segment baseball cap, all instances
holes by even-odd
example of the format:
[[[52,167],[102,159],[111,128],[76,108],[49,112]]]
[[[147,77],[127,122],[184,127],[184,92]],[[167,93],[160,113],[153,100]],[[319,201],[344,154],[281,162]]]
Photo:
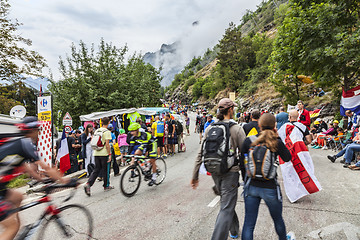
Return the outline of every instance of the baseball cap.
[[[314,120],[320,122],[321,120],[321,118],[316,118],[318,119]]]
[[[220,100],[218,104],[218,107],[221,108],[228,108],[236,106],[238,106],[237,104],[230,99],[228,98],[224,98]]]
[[[108,127],[106,128],[111,129],[113,128],[113,125],[112,124],[108,124]]]
[[[319,121],[315,121],[314,124],[317,125],[321,123]]]
[[[338,120],[334,120],[333,123],[339,123],[339,121]]]

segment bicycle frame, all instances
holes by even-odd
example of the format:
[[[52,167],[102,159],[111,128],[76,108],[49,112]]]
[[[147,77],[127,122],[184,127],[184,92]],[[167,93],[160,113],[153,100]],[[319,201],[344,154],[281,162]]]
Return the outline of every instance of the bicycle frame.
[[[133,157],[135,157],[134,164],[135,167],[139,167],[141,172],[144,176],[148,176],[148,172],[150,171],[146,171],[145,172],[144,167],[141,166],[141,164],[146,162],[151,159],[150,158],[142,156],[133,156],[125,155],[124,158],[128,159],[125,161],[131,162]],[[152,166],[152,165],[149,161],[149,169],[151,172]]]
[[[32,235],[36,232],[41,224],[44,220],[47,215],[55,215],[59,214],[59,212],[58,208],[54,205],[53,204],[49,204],[48,206],[37,221],[35,223],[24,226],[21,230],[22,230],[20,235],[15,239],[20,240],[25,240],[30,239]],[[35,201],[24,205],[16,209],[14,209],[14,212],[19,212],[33,207],[39,205],[43,203],[52,203],[51,197],[46,194],[46,195]]]

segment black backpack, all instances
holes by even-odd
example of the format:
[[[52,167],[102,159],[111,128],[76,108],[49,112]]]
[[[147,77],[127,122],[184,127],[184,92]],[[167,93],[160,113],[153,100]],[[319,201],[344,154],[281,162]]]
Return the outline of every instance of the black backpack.
[[[230,127],[237,123],[231,122],[227,123],[223,122],[216,122],[209,126],[206,138],[203,143],[202,146],[201,154],[206,170],[212,174],[219,175],[227,173],[230,169],[235,163],[235,154],[231,146],[230,137]]]
[[[258,144],[258,145],[251,147],[248,155],[248,159],[245,158],[245,164],[247,175],[251,179],[255,179],[265,181],[275,179],[277,175],[277,167],[279,166],[279,162],[276,157],[275,153],[271,152],[266,146],[265,144]],[[257,138],[255,135],[250,137],[251,142],[254,142]]]
[[[179,122],[181,121],[175,120],[175,131],[178,136],[182,134],[183,132],[183,127],[181,123]]]
[[[205,117],[201,117],[200,122],[200,126],[203,128],[204,127],[206,122],[207,122],[207,118]]]

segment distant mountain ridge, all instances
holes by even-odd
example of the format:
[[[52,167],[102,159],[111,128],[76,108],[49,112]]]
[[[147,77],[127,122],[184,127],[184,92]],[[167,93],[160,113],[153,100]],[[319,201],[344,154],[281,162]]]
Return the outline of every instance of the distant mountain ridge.
[[[162,86],[166,86],[170,85],[175,75],[181,71],[184,66],[182,62],[180,57],[179,59],[181,43],[179,41],[171,44],[162,44],[159,50],[155,52],[147,52],[143,57],[144,63],[148,63],[157,68],[161,68],[161,73],[164,78],[161,83]]]
[[[31,87],[39,91],[40,89],[40,85],[42,86],[42,90],[43,92],[48,90],[48,88],[47,88],[50,82],[49,81],[47,78],[35,78],[35,79],[31,77],[28,77],[22,80],[28,87]],[[7,84],[10,82],[3,80],[1,81],[0,82],[2,84]]]

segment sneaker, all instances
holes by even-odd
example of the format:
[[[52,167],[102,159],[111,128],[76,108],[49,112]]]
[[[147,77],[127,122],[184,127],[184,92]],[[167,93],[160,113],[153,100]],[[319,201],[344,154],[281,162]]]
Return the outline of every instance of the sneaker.
[[[286,235],[286,239],[289,240],[296,240],[295,234],[292,232],[290,232]]]
[[[340,159],[340,163],[344,164],[345,162],[345,160],[343,158],[341,161]]]
[[[155,184],[155,180],[151,179],[153,180],[149,181],[148,186],[153,186]]]
[[[345,168],[349,168],[350,164],[348,163],[346,163],[342,166]]]
[[[237,234],[235,235],[230,234],[230,238],[233,239],[238,239],[239,237]]]
[[[90,189],[90,185],[91,184],[87,183],[84,185],[84,190],[86,195],[90,196],[91,194]]]
[[[163,154],[163,158],[167,159],[165,158],[167,158],[167,154]]]
[[[311,148],[315,149],[317,146],[318,145],[315,145],[311,146]]]
[[[328,155],[327,157],[330,161],[334,163],[336,159],[336,155],[330,156],[332,155]]]
[[[134,178],[138,176],[137,173],[136,175],[134,171],[131,171],[131,178]]]
[[[212,188],[214,193],[214,194],[219,196],[220,194],[219,190],[217,188],[215,184]]]
[[[320,146],[315,146],[314,149],[320,149],[322,147]]]
[[[122,174],[120,173],[116,173],[118,174],[114,174],[114,177],[120,176]]]
[[[328,150],[328,148],[325,144],[325,146],[320,149],[324,150]]]
[[[102,177],[98,177],[97,180],[98,181],[103,181],[103,178]]]
[[[109,187],[104,187],[104,191],[106,191],[114,189],[114,187],[112,186],[107,186]]]

